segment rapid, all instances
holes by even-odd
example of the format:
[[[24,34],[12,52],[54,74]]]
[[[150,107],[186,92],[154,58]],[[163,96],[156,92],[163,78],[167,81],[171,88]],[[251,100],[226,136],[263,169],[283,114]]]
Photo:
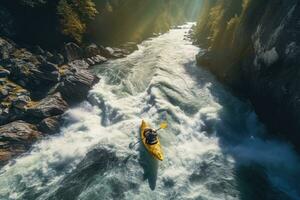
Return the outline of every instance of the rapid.
[[[130,200],[151,199],[197,199],[201,200],[230,199],[300,199],[300,162],[299,157],[288,144],[270,137],[249,104],[235,97],[208,72],[200,67],[196,66],[195,56],[200,50],[185,37],[193,24],[188,23],[159,36],[146,40],[139,45],[139,49],[125,58],[110,61],[104,65],[95,66],[94,70],[101,80],[90,92],[88,100],[68,111],[64,116],[65,123],[59,133],[39,142],[32,147],[31,151],[12,161],[0,170],[0,199],[7,200],[21,199],[28,200],[61,200],[126,199]],[[165,119],[169,125],[168,129],[160,131],[160,138],[166,159],[162,162],[155,161],[141,145],[131,150],[128,145],[139,140],[139,128],[143,118],[155,128]]]

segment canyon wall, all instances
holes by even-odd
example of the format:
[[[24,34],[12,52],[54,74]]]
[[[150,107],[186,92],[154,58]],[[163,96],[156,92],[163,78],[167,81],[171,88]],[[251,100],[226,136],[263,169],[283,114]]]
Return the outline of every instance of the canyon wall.
[[[210,70],[216,75],[218,79],[243,96],[249,98],[261,119],[265,122],[272,132],[288,139],[298,147],[300,146],[300,32],[300,1],[296,0],[285,1],[281,0],[266,0],[262,1],[250,0],[207,0],[203,2],[202,13],[199,19],[195,32],[196,43],[203,49],[197,56],[197,60],[198,64]]]

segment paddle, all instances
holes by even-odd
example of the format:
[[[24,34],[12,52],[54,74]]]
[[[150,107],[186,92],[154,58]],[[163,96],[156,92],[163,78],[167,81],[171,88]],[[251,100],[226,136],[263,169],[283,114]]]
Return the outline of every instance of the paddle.
[[[166,121],[161,123],[159,128],[154,131],[156,132],[162,129],[166,129],[168,126],[167,122]],[[129,146],[130,149],[134,149],[132,148],[137,145],[139,143],[143,141],[143,139],[141,139],[135,143],[130,143]]]

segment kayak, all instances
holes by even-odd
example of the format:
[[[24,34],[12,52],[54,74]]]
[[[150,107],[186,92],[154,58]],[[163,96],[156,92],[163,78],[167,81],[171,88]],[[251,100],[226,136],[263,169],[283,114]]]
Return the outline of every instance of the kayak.
[[[152,145],[148,144],[147,145],[146,139],[144,134],[144,130],[151,127],[150,126],[147,122],[146,123],[143,119],[141,126],[141,138],[144,145],[148,152],[155,158],[161,161],[164,159],[164,158],[161,146],[159,139],[160,138],[157,138],[158,142],[157,143]]]

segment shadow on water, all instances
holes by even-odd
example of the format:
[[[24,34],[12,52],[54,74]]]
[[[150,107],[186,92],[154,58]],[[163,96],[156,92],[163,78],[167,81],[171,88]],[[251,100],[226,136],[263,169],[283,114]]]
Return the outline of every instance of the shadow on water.
[[[140,155],[139,162],[142,167],[144,171],[144,180],[147,180],[149,184],[149,186],[151,190],[155,190],[158,173],[158,162],[154,157],[149,154],[142,143],[141,142],[138,149],[140,153]]]
[[[234,195],[243,200],[257,199],[276,200],[299,199],[299,193],[294,191],[299,185],[298,179],[300,175],[296,168],[300,166],[298,157],[289,146],[276,141],[267,134],[263,124],[260,123],[251,105],[233,96],[207,71],[199,67],[193,61],[185,64],[185,72],[198,83],[196,87],[202,89],[209,84],[208,88],[216,103],[222,106],[217,114],[219,119],[211,121],[203,116],[198,120],[204,121],[200,131],[206,133],[208,137],[214,136],[218,137],[219,145],[225,158],[232,157],[235,163],[233,167],[234,182],[223,180],[216,184],[220,184],[219,191],[226,194],[229,190],[228,188],[236,189],[238,191]],[[215,166],[205,165],[206,160],[198,164],[199,168],[194,170],[192,181],[204,178],[198,174],[205,174],[205,170]],[[271,180],[273,175],[276,180],[276,184],[281,186],[275,186]],[[222,168],[227,168],[225,161],[221,161],[223,164]],[[211,172],[206,175],[211,177]],[[215,184],[214,188],[218,187]],[[216,178],[221,176],[219,174]],[[289,166],[296,165],[292,167]]]

